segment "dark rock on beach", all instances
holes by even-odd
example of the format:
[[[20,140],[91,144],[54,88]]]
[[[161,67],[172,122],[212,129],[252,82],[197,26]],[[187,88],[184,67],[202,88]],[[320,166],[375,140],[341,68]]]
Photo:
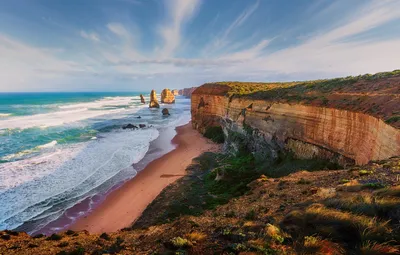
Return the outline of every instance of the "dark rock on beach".
[[[123,130],[128,129],[137,129],[138,127],[132,124],[128,124],[123,126],[122,125],[122,129],[125,129]]]

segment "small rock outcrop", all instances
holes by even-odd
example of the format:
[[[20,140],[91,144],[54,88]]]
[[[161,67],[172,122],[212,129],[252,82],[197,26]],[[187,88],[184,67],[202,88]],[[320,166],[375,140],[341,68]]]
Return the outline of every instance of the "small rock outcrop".
[[[142,94],[140,94],[140,99],[142,104],[145,104],[145,100]]]
[[[165,107],[162,111],[163,116],[169,116],[170,114],[169,115],[169,110],[166,108]]]
[[[132,124],[128,124],[123,126],[122,125],[122,129],[125,129],[123,130],[128,129],[137,129],[138,127]]]
[[[161,94],[161,103],[170,104],[176,103],[175,102],[175,97],[173,93],[168,89],[164,89]]]
[[[152,90],[150,96],[150,101],[149,108],[158,108],[160,107],[157,99],[156,92],[155,90]]]
[[[172,90],[173,95],[175,96],[179,95],[179,91],[177,89],[173,89],[175,90]]]
[[[178,91],[178,94],[183,96],[188,97],[190,98],[192,94],[197,88],[198,87],[193,87],[189,88],[185,88]]]
[[[139,124],[140,129],[141,128],[145,128],[147,126],[144,124]]]

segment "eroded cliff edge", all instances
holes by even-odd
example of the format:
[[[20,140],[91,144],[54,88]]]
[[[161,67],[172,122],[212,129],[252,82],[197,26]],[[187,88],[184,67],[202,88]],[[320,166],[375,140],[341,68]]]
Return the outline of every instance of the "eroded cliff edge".
[[[400,71],[394,71],[389,73],[316,81],[283,83],[248,83],[228,82],[204,84],[192,93],[192,121],[193,127],[204,133],[207,128],[214,126],[222,126],[226,138],[225,147],[231,150],[238,151],[243,144],[260,157],[271,160],[275,160],[283,153],[292,153],[295,157],[304,159],[315,158],[327,159],[341,165],[365,164],[372,160],[383,160],[400,154]]]

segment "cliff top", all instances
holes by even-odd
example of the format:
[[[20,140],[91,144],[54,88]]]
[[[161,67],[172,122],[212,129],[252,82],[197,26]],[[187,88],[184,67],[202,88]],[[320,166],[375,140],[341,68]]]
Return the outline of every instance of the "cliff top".
[[[309,81],[279,82],[264,83],[258,82],[225,82],[207,83],[197,89],[193,94],[206,94],[248,99],[273,101],[285,103],[294,103],[350,110],[365,113],[382,119],[387,123],[397,128],[400,128],[400,70],[396,70],[391,72],[386,72],[339,78]]]

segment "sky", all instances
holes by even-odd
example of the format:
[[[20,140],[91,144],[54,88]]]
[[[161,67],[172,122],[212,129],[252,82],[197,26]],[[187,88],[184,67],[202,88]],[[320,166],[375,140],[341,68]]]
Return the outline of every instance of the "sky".
[[[305,80],[355,75],[400,69],[400,1],[394,0],[170,0],[0,0],[0,92],[83,91],[143,91],[153,89],[191,87],[214,81],[282,81]]]

